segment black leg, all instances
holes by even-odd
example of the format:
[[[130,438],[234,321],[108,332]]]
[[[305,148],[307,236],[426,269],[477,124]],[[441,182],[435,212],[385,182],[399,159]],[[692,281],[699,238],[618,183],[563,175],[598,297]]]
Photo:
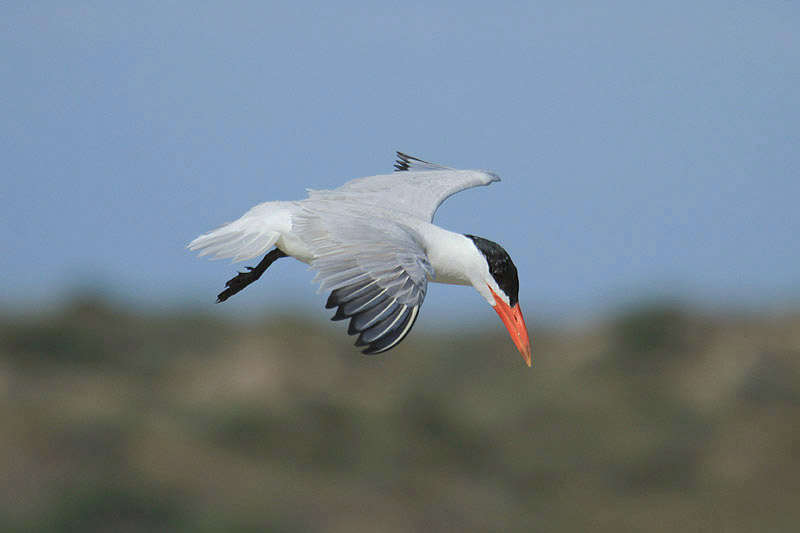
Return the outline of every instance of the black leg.
[[[226,289],[217,296],[217,303],[223,302],[233,295],[237,293],[253,282],[257,281],[260,277],[274,261],[282,257],[286,257],[288,255],[276,248],[268,253],[255,268],[246,266],[247,272],[238,272],[237,276],[226,282]]]

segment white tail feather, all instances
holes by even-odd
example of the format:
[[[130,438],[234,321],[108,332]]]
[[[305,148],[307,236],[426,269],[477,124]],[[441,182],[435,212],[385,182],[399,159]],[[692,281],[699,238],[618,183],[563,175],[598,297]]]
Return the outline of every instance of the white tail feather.
[[[233,262],[248,260],[265,254],[274,246],[281,236],[280,223],[276,216],[281,218],[282,213],[279,207],[280,201],[257,205],[239,219],[225,224],[214,230],[196,238],[187,247],[193,251],[200,251],[200,256],[212,255],[211,259],[233,258]]]

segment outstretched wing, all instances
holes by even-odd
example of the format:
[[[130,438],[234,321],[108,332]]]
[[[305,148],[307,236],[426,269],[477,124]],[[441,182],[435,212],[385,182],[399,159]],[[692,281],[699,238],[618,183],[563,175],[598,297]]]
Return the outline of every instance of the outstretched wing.
[[[318,272],[314,280],[320,283],[319,291],[332,291],[325,307],[338,307],[333,320],[350,319],[348,334],[357,336],[356,346],[366,346],[363,353],[376,354],[392,349],[407,336],[413,326],[426,293],[428,275],[434,273],[412,230],[386,219],[379,219],[327,210],[304,211],[295,218],[294,228],[315,254],[310,267]]]
[[[323,202],[359,204],[365,206],[375,206],[374,211],[396,211],[431,222],[440,204],[451,195],[469,188],[488,185],[501,179],[497,175],[489,171],[452,169],[397,152],[396,173],[355,179],[332,191],[309,191],[309,198]]]

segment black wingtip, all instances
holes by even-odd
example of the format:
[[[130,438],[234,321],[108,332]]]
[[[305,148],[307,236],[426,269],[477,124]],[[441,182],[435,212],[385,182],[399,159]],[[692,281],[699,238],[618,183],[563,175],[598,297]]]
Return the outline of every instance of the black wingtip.
[[[333,290],[335,291],[332,291],[327,300],[325,306],[326,309],[331,309],[339,305],[339,300],[337,292],[337,290]]]
[[[395,171],[425,171],[448,170],[453,170],[449,167],[423,160],[399,151],[396,152],[397,159],[395,165],[394,164]]]
[[[330,319],[333,321],[338,321],[343,320],[349,318],[343,311],[343,307],[339,307],[336,312],[334,316]]]
[[[409,333],[418,315],[419,305],[414,306],[398,303],[396,298],[392,298],[375,280],[368,279],[335,290],[329,295],[327,307],[338,307],[332,320],[342,320],[350,318],[347,330],[347,335],[358,336],[354,345],[363,348],[362,352],[366,354],[378,354],[389,350],[401,342]]]
[[[410,160],[415,159],[415,158],[397,150],[396,155],[397,159],[394,165],[395,171],[408,171],[410,164]]]
[[[366,346],[372,344],[363,340],[363,335],[359,335],[359,336],[355,342],[354,345],[358,347]],[[367,351],[371,348],[367,348],[364,350],[362,350],[362,353],[367,353]],[[348,332],[348,333],[352,335],[352,334]]]

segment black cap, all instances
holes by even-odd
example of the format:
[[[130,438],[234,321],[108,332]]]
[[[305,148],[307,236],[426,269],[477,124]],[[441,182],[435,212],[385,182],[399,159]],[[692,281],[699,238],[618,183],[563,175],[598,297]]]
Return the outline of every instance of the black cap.
[[[508,296],[511,307],[515,306],[518,302],[519,283],[517,269],[509,255],[500,245],[487,239],[471,235],[464,235],[470,238],[485,257],[487,261],[491,275],[495,280],[502,291]]]

